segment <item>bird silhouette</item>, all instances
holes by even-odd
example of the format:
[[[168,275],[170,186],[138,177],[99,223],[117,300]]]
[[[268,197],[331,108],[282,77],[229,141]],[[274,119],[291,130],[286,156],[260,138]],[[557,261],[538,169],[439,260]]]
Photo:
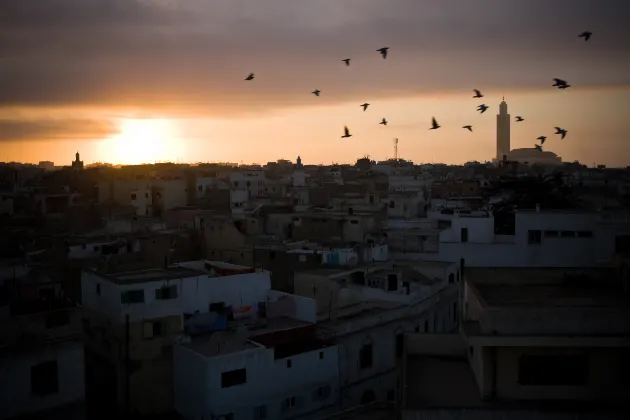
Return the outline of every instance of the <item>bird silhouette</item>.
[[[561,139],[564,139],[567,133],[567,130],[563,129],[559,127],[555,127],[556,131],[554,134],[558,134],[561,135]]]
[[[477,107],[478,112],[479,111],[481,112],[479,113],[484,113],[488,108],[488,106],[484,104],[482,104]]]
[[[383,47],[381,48],[376,50],[378,53],[379,51],[383,58],[384,59],[388,58],[387,57],[389,47]]]
[[[541,152],[543,151],[542,146],[543,145],[534,144],[536,145],[534,145],[537,150]]]
[[[437,129],[441,127],[436,120],[435,117],[432,117],[432,128],[431,126],[430,130]]]
[[[344,129],[344,135],[341,136],[341,138],[348,138],[352,136],[352,133],[351,135],[347,126],[345,126]]]
[[[515,119],[516,122],[520,122],[525,120],[520,116],[516,116]]]
[[[254,73],[250,73],[247,77],[248,78],[245,78],[246,81],[250,81],[254,79]]]
[[[485,96],[477,89],[473,89],[474,93],[475,91],[475,96],[472,97],[474,98],[481,98]]]
[[[565,89],[570,86],[567,82],[561,79],[555,78],[554,79],[554,83],[552,86],[556,87],[559,89]]]
[[[316,89],[311,93],[315,95],[315,96],[319,96],[320,94],[320,90]]]
[[[466,125],[461,128],[467,129],[471,132],[473,131],[472,128],[472,126],[470,125]]]
[[[578,35],[578,37],[584,38],[585,42],[589,40],[592,35],[592,33],[588,31],[585,31]]]
[[[359,106],[363,107],[363,110],[366,111],[368,107],[371,104],[367,103],[365,103]]]
[[[387,122],[388,123],[386,119],[384,118],[382,118],[382,121],[378,124],[383,124],[381,125],[387,126]]]
[[[345,61],[346,66],[349,66],[350,64],[350,58],[347,58],[342,60],[344,63]]]
[[[539,140],[541,143],[541,145],[544,144],[545,140],[546,142],[547,137],[545,136],[540,136],[536,139]]]

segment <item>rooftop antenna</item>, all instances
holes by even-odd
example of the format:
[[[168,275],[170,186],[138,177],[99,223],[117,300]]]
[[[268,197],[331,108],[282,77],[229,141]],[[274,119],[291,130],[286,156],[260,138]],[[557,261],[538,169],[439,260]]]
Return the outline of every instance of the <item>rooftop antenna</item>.
[[[394,141],[394,160],[397,161],[398,159],[398,138],[395,138]]]

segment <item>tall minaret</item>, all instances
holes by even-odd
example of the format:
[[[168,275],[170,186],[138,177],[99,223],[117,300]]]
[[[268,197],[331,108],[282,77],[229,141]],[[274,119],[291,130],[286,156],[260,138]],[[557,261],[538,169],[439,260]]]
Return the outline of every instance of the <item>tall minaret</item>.
[[[503,96],[502,101],[499,106],[499,114],[497,114],[497,133],[496,148],[497,146],[496,154],[497,152],[496,158],[498,162],[502,161],[504,155],[507,155],[510,150],[510,124],[511,120],[510,114],[508,114],[508,108]]]

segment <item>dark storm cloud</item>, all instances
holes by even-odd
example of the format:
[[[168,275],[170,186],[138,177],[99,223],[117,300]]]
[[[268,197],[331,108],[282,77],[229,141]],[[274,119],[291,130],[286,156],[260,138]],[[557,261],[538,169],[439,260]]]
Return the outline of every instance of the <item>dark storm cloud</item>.
[[[114,124],[107,122],[79,119],[6,119],[0,118],[0,142],[5,141],[55,140],[94,139],[106,137],[116,133],[117,129]]]
[[[482,88],[529,88],[549,85],[552,77],[561,77],[580,85],[616,85],[630,83],[630,36],[626,28],[630,13],[629,0],[537,0],[517,1],[489,0],[268,0],[264,1],[238,0],[211,2],[200,0],[1,0],[0,7],[0,106],[55,106],[74,105],[144,108],[172,114],[199,115],[232,114],[314,103],[308,92],[317,87],[323,91],[320,102],[402,95],[432,90]],[[384,44],[392,47],[387,62],[383,62],[374,50]],[[595,33],[589,44],[577,39],[577,33],[587,29]],[[346,69],[339,60],[350,55],[353,65]],[[242,80],[251,71],[258,76],[251,84]]]

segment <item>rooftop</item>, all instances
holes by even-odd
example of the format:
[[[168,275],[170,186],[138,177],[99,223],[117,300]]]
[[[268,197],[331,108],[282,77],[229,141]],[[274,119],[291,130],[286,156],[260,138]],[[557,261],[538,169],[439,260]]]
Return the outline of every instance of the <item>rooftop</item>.
[[[466,278],[484,306],[495,307],[525,307],[529,306],[558,308],[563,307],[604,307],[619,306],[630,307],[630,298],[622,293],[619,284],[612,281],[614,274],[610,270],[598,269],[487,269],[469,268],[466,272]]]
[[[227,331],[219,331],[201,336],[193,337],[190,342],[183,345],[185,347],[201,355],[208,357],[213,357],[250,349],[265,347],[263,343],[254,343],[251,339],[255,336],[260,336],[264,334],[285,330],[290,330],[306,326],[313,325],[306,322],[300,321],[285,317],[267,318],[256,321],[249,319],[230,322]]]

